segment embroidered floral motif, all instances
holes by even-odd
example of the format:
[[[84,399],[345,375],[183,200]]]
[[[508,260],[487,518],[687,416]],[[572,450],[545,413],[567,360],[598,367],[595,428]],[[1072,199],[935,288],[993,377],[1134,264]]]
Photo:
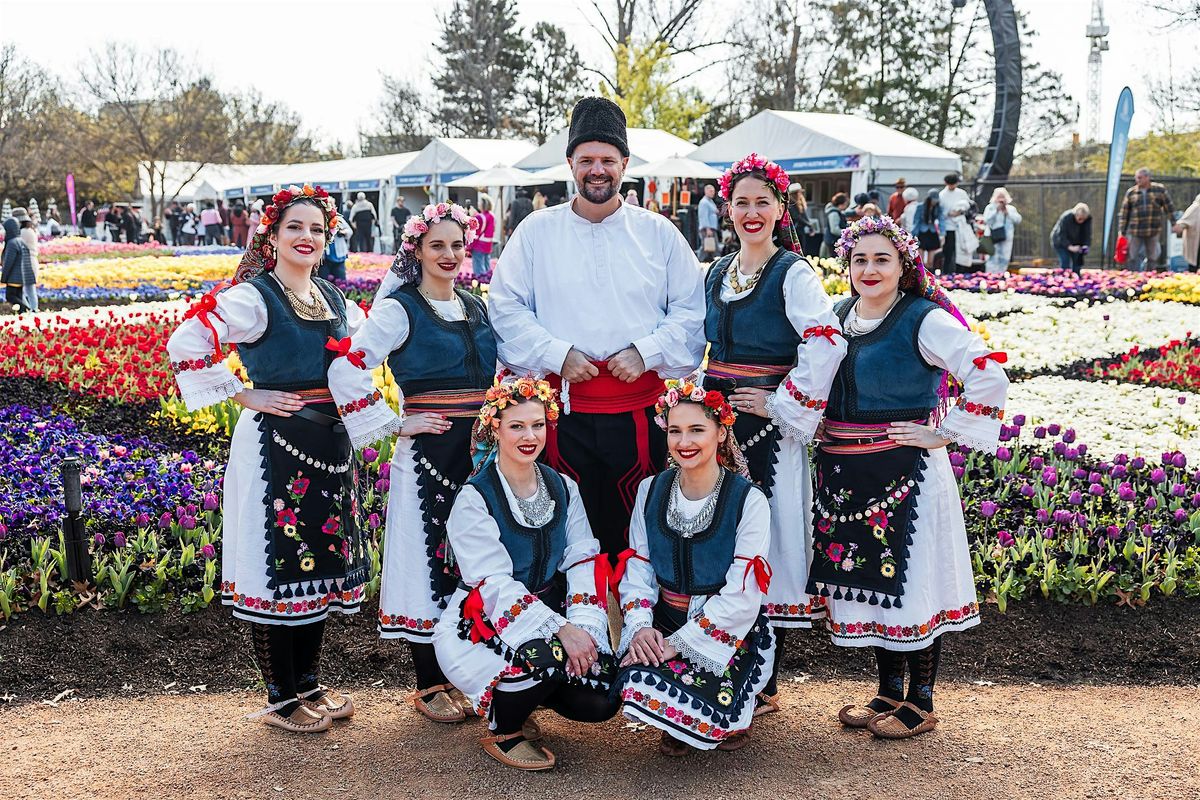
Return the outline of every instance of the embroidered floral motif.
[[[648,694],[633,688],[627,688],[622,691],[623,701],[639,705],[657,716],[663,717],[713,739],[723,739],[729,735],[729,731],[668,703],[652,697]],[[728,694],[728,702],[723,702],[723,706],[733,703],[733,693],[724,688],[718,696],[719,702],[722,695]]]
[[[504,611],[502,615],[495,620],[495,628],[498,633],[506,628],[510,624],[515,621],[518,616],[536,602],[537,598],[530,594],[526,594],[510,607]]]
[[[712,621],[702,614],[697,620],[698,625],[707,635],[723,644],[732,646],[740,649],[743,645],[743,641],[716,626]]]
[[[1000,420],[1004,420],[1004,408],[989,406],[968,401],[964,397],[960,397],[957,402],[956,407],[964,410],[969,413],[988,418]]]
[[[574,593],[566,599],[566,608],[575,605],[584,605],[603,606],[602,601],[596,594]]]
[[[653,607],[653,603],[647,599],[642,598],[628,601],[622,605],[622,612],[626,613],[636,608],[649,609]]]
[[[217,358],[212,353],[201,358],[191,360],[173,361],[169,364],[173,373],[177,375],[189,371],[196,371],[212,367],[222,362],[224,357]]]
[[[977,602],[971,602],[959,608],[945,610],[935,613],[928,622],[910,626],[888,625],[874,621],[844,622],[826,621],[832,636],[848,639],[858,639],[874,637],[896,642],[917,642],[931,638],[943,627],[961,625],[979,616],[979,607]]]
[[[824,598],[817,597],[809,600],[805,605],[778,603],[767,603],[765,607],[766,613],[771,616],[790,616],[794,617],[809,616],[815,613],[820,614],[825,612]]]
[[[432,631],[438,620],[430,619],[414,618],[403,615],[395,615],[385,614],[381,609],[377,615],[379,622],[384,626],[392,626],[410,629],[414,631]]]
[[[324,595],[295,600],[282,601],[249,596],[238,593],[234,582],[223,582],[222,592],[228,603],[243,608],[270,613],[279,616],[305,614],[326,609],[331,604],[350,606],[360,604],[367,588],[361,585],[346,591],[331,590]]]
[[[827,401],[810,397],[794,385],[790,378],[785,383],[785,388],[795,400],[807,408],[819,410],[824,410],[827,406]]]
[[[345,416],[350,413],[357,412],[374,405],[384,399],[382,394],[377,388],[369,395],[339,406],[337,410],[340,416]]]

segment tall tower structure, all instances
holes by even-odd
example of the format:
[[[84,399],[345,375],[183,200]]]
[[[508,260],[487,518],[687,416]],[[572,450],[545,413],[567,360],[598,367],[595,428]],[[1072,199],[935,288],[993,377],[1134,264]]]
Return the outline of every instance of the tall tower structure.
[[[1090,44],[1088,59],[1087,128],[1087,143],[1093,143],[1097,141],[1099,130],[1101,107],[1102,54],[1109,49],[1107,38],[1109,27],[1103,21],[1103,0],[1093,0],[1091,17],[1085,34]]]

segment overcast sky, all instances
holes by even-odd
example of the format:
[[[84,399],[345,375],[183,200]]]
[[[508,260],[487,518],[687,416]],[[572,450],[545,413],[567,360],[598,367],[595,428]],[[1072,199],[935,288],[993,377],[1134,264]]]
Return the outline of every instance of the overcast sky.
[[[15,43],[23,54],[59,74],[72,76],[86,50],[110,40],[173,47],[202,61],[224,89],[256,87],[269,99],[281,101],[300,113],[320,141],[356,144],[358,127],[369,122],[381,90],[380,71],[419,79],[432,77],[439,28],[436,16],[451,6],[449,0],[324,0],[102,0],[0,0],[0,43]],[[1129,82],[1140,104],[1134,120],[1134,133],[1145,132],[1154,122],[1144,95],[1146,77],[1169,75],[1170,59],[1178,76],[1193,68],[1199,31],[1169,32],[1135,0],[1109,0],[1105,5],[1106,22],[1111,28],[1109,52],[1105,55],[1101,139],[1109,137],[1113,104],[1122,86]],[[1085,108],[1088,45],[1083,32],[1090,16],[1091,0],[1014,0],[1041,34],[1030,46],[1036,59],[1062,73],[1065,88]],[[518,0],[521,24],[528,26],[543,19],[562,27],[586,60],[601,66],[607,52],[588,20],[595,19],[590,0]],[[705,26],[716,27],[738,0],[712,0]],[[338,87],[336,99],[330,100],[333,85]],[[302,66],[312,62],[311,73]]]

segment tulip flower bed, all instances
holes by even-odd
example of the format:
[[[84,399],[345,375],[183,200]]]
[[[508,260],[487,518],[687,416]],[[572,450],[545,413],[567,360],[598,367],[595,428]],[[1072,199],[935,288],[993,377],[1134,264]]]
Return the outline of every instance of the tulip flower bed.
[[[1078,276],[1070,270],[1049,270],[1015,273],[959,273],[939,275],[938,279],[944,288],[988,293],[1013,292],[1035,295],[1096,300],[1118,299],[1127,300],[1136,298],[1145,291],[1151,280],[1168,278],[1173,273],[1161,272],[1137,272],[1125,270],[1085,270]]]
[[[1092,603],[1112,601],[1133,606],[1147,602],[1154,593],[1200,597],[1200,472],[1183,452],[1163,452],[1153,460],[1120,452],[1099,461],[1073,429],[1054,424],[1038,425],[1019,414],[1004,428],[1004,443],[994,457],[952,450],[951,465],[962,483],[964,505],[971,530],[977,586],[1003,609],[1008,602],[1039,594],[1052,600]]]
[[[1176,339],[1155,348],[1144,348],[1136,346],[1116,358],[1094,361],[1090,364],[1080,365],[1075,369],[1081,377],[1097,380],[1111,380],[1171,388],[1200,393],[1200,339],[1181,340]]]
[[[371,302],[390,264],[386,267],[358,269],[348,273],[346,280],[334,281],[346,294],[349,299],[358,302]],[[475,275],[460,273],[456,278],[456,286],[486,299],[488,289],[493,273],[490,271],[482,275]]]
[[[1194,273],[1175,273],[1165,277],[1154,279],[1148,282],[1142,295],[1143,299],[1168,300],[1200,305],[1200,274]]]

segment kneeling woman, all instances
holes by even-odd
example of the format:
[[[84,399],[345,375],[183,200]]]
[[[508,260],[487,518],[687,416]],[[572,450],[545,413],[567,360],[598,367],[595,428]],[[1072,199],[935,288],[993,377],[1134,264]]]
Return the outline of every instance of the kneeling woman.
[[[359,334],[337,345],[346,358],[338,358],[330,368],[330,385],[354,444],[359,448],[399,431],[391,466],[378,625],[381,637],[407,640],[416,672],[415,708],[432,721],[450,723],[465,720],[464,710],[448,695],[449,683],[438,665],[431,642],[434,628],[459,580],[446,543],[446,521],[459,487],[471,473],[471,429],[496,368],[496,345],[483,302],[453,284],[476,232],[465,209],[449,203],[430,205],[407,221],[396,261],[398,284],[388,295],[378,295]],[[385,361],[400,388],[403,424],[374,387],[371,371]]]
[[[297,732],[317,732],[354,712],[349,699],[327,696],[317,682],[326,615],[332,610],[355,614],[360,605],[370,562],[356,524],[355,469],[350,440],[339,418],[325,379],[333,354],[325,348],[329,339],[349,336],[364,319],[360,309],[314,272],[338,219],[332,201],[322,189],[290,187],[274,196],[237,271],[233,288],[214,290],[189,311],[167,345],[182,398],[191,410],[232,398],[258,414],[242,413],[232,437],[223,498],[222,602],[233,607],[234,616],[252,623],[255,654],[268,692],[268,707],[255,715],[270,725]],[[246,389],[223,361],[222,344],[235,344],[254,389]]]
[[[657,406],[657,421],[665,428],[673,467],[640,483],[630,527],[630,549],[622,553],[616,569],[625,618],[619,653],[624,653],[616,689],[626,715],[662,729],[661,753],[681,756],[691,748],[737,750],[746,743],[755,708],[755,697],[769,681],[775,643],[763,608],[769,581],[770,513],[767,498],[749,479],[732,431],[735,415],[718,391],[706,392],[690,382],[670,381]]]
[[[576,483],[536,461],[545,446],[547,426],[559,415],[552,388],[546,381],[503,377],[489,391],[474,432],[482,459],[480,468],[461,488],[446,526],[462,580],[434,632],[433,641],[438,660],[451,682],[467,696],[478,713],[488,719],[494,735],[480,739],[485,751],[498,761],[519,769],[540,770],[552,768],[556,760],[549,750],[531,743],[541,735],[528,717],[541,704],[574,721],[599,722],[614,716],[618,705],[607,696],[614,670],[605,607],[609,568],[590,529]]]
[[[887,217],[861,219],[842,232],[837,254],[848,265],[853,296],[834,306],[849,344],[829,397],[823,438],[817,452],[814,546],[808,591],[827,598],[827,623],[835,645],[874,648],[879,672],[878,695],[863,706],[846,706],[838,715],[844,726],[868,729],[881,738],[906,738],[934,728],[933,693],[943,634],[979,624],[979,612],[959,492],[945,448],[951,441],[989,454],[996,451],[1008,381],[1002,368],[1003,354],[991,353],[920,264],[918,242]],[[940,408],[948,373],[964,386],[956,406],[942,417]],[[906,666],[910,676],[906,693],[904,687]]]

